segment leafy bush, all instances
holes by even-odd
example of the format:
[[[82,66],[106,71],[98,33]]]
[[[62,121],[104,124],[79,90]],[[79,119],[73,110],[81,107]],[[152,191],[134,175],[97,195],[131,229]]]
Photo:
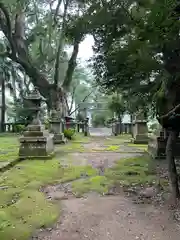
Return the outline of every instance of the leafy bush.
[[[44,123],[45,128],[47,131],[50,127],[50,124],[48,119],[46,119]]]
[[[65,129],[64,131],[64,135],[67,139],[71,140],[73,135],[75,134],[75,129],[69,128],[70,129]]]
[[[16,132],[20,132],[20,133],[24,131],[26,127],[24,126],[26,125],[21,124],[15,125],[14,129],[15,131]]]
[[[97,114],[93,116],[92,123],[94,127],[103,126],[105,125],[106,118],[107,117],[101,114]]]

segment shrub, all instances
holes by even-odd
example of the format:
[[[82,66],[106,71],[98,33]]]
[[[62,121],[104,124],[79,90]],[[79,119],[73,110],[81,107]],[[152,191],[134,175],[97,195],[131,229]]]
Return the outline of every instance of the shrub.
[[[50,128],[50,124],[48,119],[47,118],[44,122],[45,129],[48,130]]]
[[[67,139],[71,140],[73,135],[75,134],[75,129],[69,128],[70,129],[65,129],[64,131],[64,135]]]
[[[25,129],[26,128],[25,125],[21,124],[18,124],[17,126],[16,124],[14,128],[15,132],[19,132],[22,133]]]

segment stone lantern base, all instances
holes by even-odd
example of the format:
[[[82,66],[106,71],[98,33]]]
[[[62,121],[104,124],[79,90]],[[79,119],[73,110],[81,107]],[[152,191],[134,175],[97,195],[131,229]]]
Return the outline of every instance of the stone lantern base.
[[[64,145],[67,141],[65,137],[64,138],[64,133],[58,133],[60,134],[54,133],[54,137],[53,138],[54,144],[63,144],[64,142]]]
[[[147,144],[148,142],[148,135],[147,122],[144,120],[139,120],[135,122],[134,128],[133,139],[134,137],[133,142],[135,144]]]
[[[22,159],[30,158],[30,159],[34,158],[35,159],[45,159],[52,158],[54,155],[54,148],[53,139],[54,135],[53,134],[49,134],[48,131],[42,129],[42,127],[38,125],[29,125],[27,131],[25,131],[23,136],[19,138],[20,143],[19,154],[19,158]]]
[[[149,140],[147,135],[145,134],[138,134],[138,136],[137,134],[133,140],[133,143],[136,144],[148,144],[148,140]]]

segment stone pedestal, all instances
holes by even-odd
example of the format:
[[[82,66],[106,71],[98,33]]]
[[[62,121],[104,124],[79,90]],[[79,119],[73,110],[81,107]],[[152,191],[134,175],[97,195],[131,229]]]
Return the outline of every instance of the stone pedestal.
[[[157,136],[152,136],[149,138],[148,147],[148,152],[154,160],[155,159],[164,159],[166,158],[165,154],[166,146],[166,141],[164,137],[164,133],[162,130],[157,138]]]
[[[51,121],[50,124],[51,124],[50,127],[51,131],[54,135],[53,139],[54,143],[54,144],[58,144],[65,143],[66,142],[64,137],[64,133],[62,131],[63,126],[63,122],[61,121],[56,120],[58,121],[53,120],[55,121]]]
[[[134,131],[133,136],[134,140],[133,138],[133,143],[138,144],[147,144],[148,142],[148,134],[147,121],[145,120],[136,120],[134,126]]]
[[[80,130],[80,123],[78,121],[77,126],[77,131],[79,134]]]
[[[89,118],[86,118],[84,122],[84,136],[88,136],[89,134],[89,126],[88,121],[89,123]]]
[[[112,123],[112,132],[114,136],[117,136],[119,133],[119,123],[115,121]]]
[[[54,154],[54,148],[53,139],[53,135],[48,133],[49,132],[45,130],[39,125],[30,125],[27,127],[27,131],[25,131],[23,136],[19,138],[20,143],[19,156],[20,159],[33,158],[37,159],[51,158]]]
[[[37,88],[33,88],[35,89],[26,97],[24,97],[24,100],[25,108],[28,109],[33,117],[32,123],[27,127],[26,131],[24,131],[23,136],[19,138],[20,142],[19,157],[20,159],[33,158],[38,159],[38,158],[42,159],[47,158],[51,158],[54,154],[53,134],[49,134],[49,133],[42,125],[40,119],[41,101],[44,100],[41,96]]]
[[[167,138],[164,131],[160,131],[160,133],[158,137],[157,136],[153,136],[149,138],[148,148],[148,152],[154,160],[155,159],[165,159],[166,157],[166,148]],[[176,142],[175,151],[175,156],[176,158],[180,158],[180,138],[179,136]]]
[[[64,143],[66,142],[64,137],[63,128],[63,120],[59,117],[57,112],[54,109],[51,114],[51,119],[49,120],[50,124],[50,132],[53,133],[54,137],[53,138],[54,144],[59,144]]]

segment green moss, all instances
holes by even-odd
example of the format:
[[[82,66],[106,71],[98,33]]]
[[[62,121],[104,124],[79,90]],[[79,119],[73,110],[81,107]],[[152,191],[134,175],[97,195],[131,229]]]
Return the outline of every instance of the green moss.
[[[0,204],[1,208],[0,213],[0,239],[5,240],[9,239],[24,240],[29,239],[30,235],[37,229],[43,226],[47,226],[53,223],[58,218],[59,212],[59,207],[54,203],[48,202],[43,193],[39,192],[39,187],[51,183],[64,182],[77,179],[81,177],[82,173],[86,173],[89,177],[97,174],[96,170],[89,166],[70,166],[64,169],[62,168],[57,159],[44,161],[42,160],[28,160],[20,163],[8,171],[0,175],[0,189],[1,193]]]
[[[116,145],[112,145],[108,147],[104,150],[109,151],[115,151],[119,150],[120,147]]]
[[[67,143],[69,144],[59,146],[59,149],[66,152],[66,151],[69,152],[76,152],[74,151],[79,152],[84,152],[84,148],[82,144],[80,143],[72,142]]]
[[[10,206],[0,210],[0,239],[4,240],[9,239],[13,239],[22,240],[27,239],[31,236],[32,232],[36,230],[37,227],[44,227],[49,225],[57,219],[58,215],[58,207],[49,202],[45,199],[43,194],[37,191],[31,190],[33,191],[24,191],[21,193],[17,202]]]
[[[111,144],[109,145],[124,143],[124,142],[129,140],[129,142],[132,136],[128,134],[122,134],[117,136],[112,136],[105,139],[104,143],[107,144]]]
[[[112,145],[107,147],[106,146],[98,148],[92,148],[91,151],[94,152],[98,152],[109,151],[113,151],[111,152],[119,150],[119,146],[115,145]]]
[[[68,168],[64,171],[64,173],[62,179],[61,178],[60,182],[66,182],[81,178],[82,175],[86,174],[86,176],[90,176],[89,177],[97,175],[97,170],[93,168],[90,166],[73,166]]]
[[[108,191],[108,189],[110,184],[105,176],[97,176],[87,179],[83,180],[83,179],[72,183],[72,188],[73,192],[78,196],[82,196],[85,193],[90,192],[92,191],[97,192],[101,194],[109,192]]]
[[[133,184],[134,185],[145,184],[149,184],[153,183],[156,179],[156,176],[150,171],[151,159],[147,156],[141,156],[143,157],[139,157],[121,160],[117,162],[115,166],[110,169],[106,172],[106,177],[116,183],[118,183],[122,185],[129,185]]]
[[[134,185],[141,185],[152,184],[157,181],[156,180],[156,175],[150,171],[150,168],[151,162],[150,158],[146,156],[141,156],[143,157],[139,157],[128,159],[123,159],[118,161],[115,166],[111,168],[106,170],[105,175],[106,176],[97,176],[86,179],[79,180],[73,183],[72,182],[72,186],[73,192],[77,194],[75,195],[81,196],[85,193],[92,191],[94,191],[100,193],[100,194],[107,193],[109,188],[115,185],[127,186]]]
[[[73,142],[76,143],[80,142],[85,143],[90,142],[91,138],[90,136],[84,136],[84,133],[75,133],[75,135],[73,137]]]
[[[147,151],[148,147],[148,144],[130,144],[130,143],[126,146],[132,147],[136,147],[134,148],[140,149],[146,151]]]
[[[1,135],[0,150],[0,162],[6,161],[10,161],[16,159],[18,157],[18,153],[19,147],[18,138],[13,135],[14,136],[8,135],[3,135],[2,137]]]

